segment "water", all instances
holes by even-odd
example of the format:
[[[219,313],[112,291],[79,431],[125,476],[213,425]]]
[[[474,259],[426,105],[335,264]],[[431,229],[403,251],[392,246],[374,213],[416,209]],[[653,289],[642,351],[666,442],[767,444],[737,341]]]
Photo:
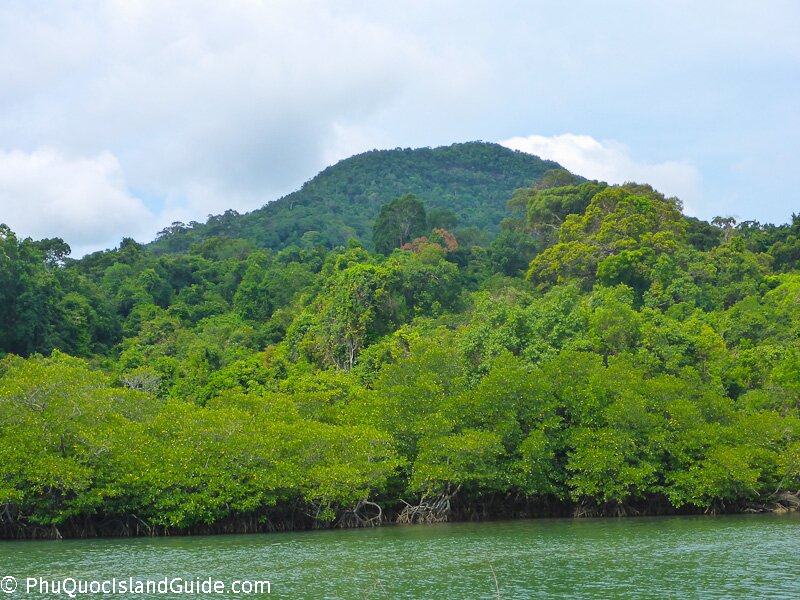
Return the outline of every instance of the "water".
[[[399,527],[241,536],[141,539],[70,540],[55,542],[0,542],[0,579],[9,575],[17,578],[17,591],[2,598],[67,598],[65,594],[26,593],[26,578],[98,580],[125,579],[162,581],[176,578],[221,581],[226,587],[226,595],[202,594],[191,596],[174,594],[108,595],[104,597],[201,598],[266,597],[266,594],[232,594],[230,588],[234,580],[270,580],[270,598],[366,599],[399,598],[439,599],[482,598],[501,599],[562,598],[800,598],[800,515],[781,515],[572,520],[562,519]]]

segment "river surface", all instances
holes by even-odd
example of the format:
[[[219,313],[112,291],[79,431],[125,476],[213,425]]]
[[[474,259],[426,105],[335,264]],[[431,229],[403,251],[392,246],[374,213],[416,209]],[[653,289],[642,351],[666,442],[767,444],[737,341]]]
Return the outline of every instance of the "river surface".
[[[436,525],[234,536],[83,540],[48,542],[0,542],[0,598],[134,597],[145,598],[253,598],[365,599],[400,598],[430,599],[629,598],[800,598],[800,515],[773,515],[566,520],[558,519]],[[146,585],[149,580],[152,592],[140,594],[119,593],[125,585]],[[103,586],[117,594],[80,594],[83,588]],[[269,581],[269,596],[264,583],[261,594],[234,593],[231,588],[255,592],[258,581]],[[202,593],[218,581],[225,594]],[[173,593],[193,586],[201,587],[195,595]],[[61,594],[52,593],[60,584]]]

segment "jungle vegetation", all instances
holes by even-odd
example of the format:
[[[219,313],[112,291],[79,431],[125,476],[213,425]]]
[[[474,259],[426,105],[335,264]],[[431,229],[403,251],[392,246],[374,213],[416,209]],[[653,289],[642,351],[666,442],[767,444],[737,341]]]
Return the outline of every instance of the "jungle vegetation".
[[[435,224],[438,214],[442,226],[465,240],[474,238],[485,241],[499,232],[502,219],[511,215],[506,205],[514,190],[531,186],[547,172],[560,167],[557,163],[488,143],[468,142],[438,148],[375,150],[351,157],[325,169],[296,191],[245,215],[230,209],[221,215],[210,215],[205,223],[193,222],[187,224],[176,222],[162,230],[150,247],[157,253],[183,251],[211,237],[223,236],[246,240],[259,247],[278,251],[290,245],[310,248],[320,245],[330,249],[347,244],[350,239],[358,239],[371,250],[373,224],[383,206],[398,197],[410,194],[423,201]]]
[[[457,230],[475,198],[430,204],[413,186],[386,191],[391,196],[340,246],[303,233],[284,246],[270,237],[203,232],[146,246],[125,238],[117,248],[74,260],[61,239],[19,239],[8,227],[0,226],[0,533],[7,537],[261,530],[545,514],[624,514],[758,509],[789,497],[800,488],[800,215],[779,226],[721,218],[706,222],[682,216],[680,203],[644,185],[591,183],[556,168],[508,193],[502,210],[485,207],[496,221],[477,236]]]

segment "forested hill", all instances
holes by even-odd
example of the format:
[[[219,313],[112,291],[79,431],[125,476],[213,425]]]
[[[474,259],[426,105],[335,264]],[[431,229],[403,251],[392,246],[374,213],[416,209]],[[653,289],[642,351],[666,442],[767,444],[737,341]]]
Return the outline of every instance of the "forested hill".
[[[339,527],[528,515],[608,515],[800,508],[800,214],[779,226],[718,216],[709,223],[683,216],[680,203],[641,183],[612,186],[552,169],[533,184],[497,197],[495,225],[506,201],[512,214],[492,239],[476,244],[433,210],[444,197],[477,203],[460,218],[476,218],[478,201],[458,181],[482,182],[488,199],[494,180],[512,188],[532,179],[538,159],[482,144],[468,144],[440,150],[373,152],[332,168],[304,188],[303,195],[341,186],[341,212],[319,210],[332,196],[314,200],[315,215],[332,215],[370,239],[364,207],[376,195],[375,251],[354,240],[334,248],[306,239],[278,250],[259,248],[234,231],[193,242],[186,251],[156,253],[128,238],[117,248],[72,261],[62,239],[21,239],[0,223],[0,538],[211,532],[248,532],[301,527]],[[384,174],[376,187],[347,187],[344,171],[355,181],[358,164]],[[397,182],[418,163],[442,174],[415,188]],[[485,164],[460,181],[469,161],[447,163],[447,154],[486,154]],[[297,215],[302,205],[284,198],[274,219]],[[267,216],[266,211],[228,220],[238,226]],[[523,164],[516,176],[508,164]]]
[[[556,163],[490,143],[470,142],[438,148],[375,150],[346,159],[326,169],[303,185],[301,189],[250,213],[241,215],[234,211],[210,217],[206,223],[174,224],[162,231],[152,246],[156,252],[184,251],[194,244],[219,235],[243,239],[265,248],[280,249],[293,244],[310,247],[319,244],[330,248],[345,244],[354,237],[370,246],[373,223],[382,205],[400,195],[413,194],[423,201],[428,209],[450,209],[456,214],[458,230],[463,234],[467,228],[478,228],[483,235],[498,233],[501,220],[507,215],[506,203],[515,189],[528,187],[549,170],[560,168]]]

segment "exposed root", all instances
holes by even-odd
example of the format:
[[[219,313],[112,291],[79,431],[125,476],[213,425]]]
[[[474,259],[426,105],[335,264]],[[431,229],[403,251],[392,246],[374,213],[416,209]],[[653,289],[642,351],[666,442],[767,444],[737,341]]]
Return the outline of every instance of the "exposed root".
[[[337,527],[347,528],[364,527],[374,527],[382,525],[384,521],[384,516],[382,507],[376,503],[362,498],[352,509],[347,511],[342,515],[337,523]]]
[[[635,507],[628,504],[614,501],[599,505],[589,500],[582,500],[575,508],[573,514],[573,518],[614,517],[639,516],[642,512]]]
[[[412,505],[404,501],[405,506],[397,518],[396,522],[402,524],[427,524],[445,522],[449,521],[451,510],[451,500],[458,490],[449,494],[440,494],[428,501],[427,496],[423,496],[418,505]]]
[[[772,512],[781,513],[786,513],[800,510],[800,490],[795,492],[783,491],[775,495],[773,503],[768,507]]]
[[[574,518],[587,518],[596,517],[600,515],[599,509],[597,505],[590,501],[582,500],[575,508],[573,515]]]

